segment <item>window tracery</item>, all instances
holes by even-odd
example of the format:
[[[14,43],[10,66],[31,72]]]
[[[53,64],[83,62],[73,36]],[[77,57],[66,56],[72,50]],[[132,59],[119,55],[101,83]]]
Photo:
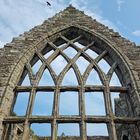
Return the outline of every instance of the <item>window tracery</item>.
[[[48,136],[51,136],[54,140],[58,136],[60,136],[61,129],[61,125],[65,124],[68,125],[72,123],[80,130],[76,135],[81,136],[82,139],[87,138],[87,136],[98,136],[92,132],[90,126],[93,127],[93,131],[97,132],[94,127],[101,128],[106,134],[99,132],[99,136],[108,136],[110,140],[112,139],[117,140],[117,135],[115,125],[118,123],[126,123],[129,119],[131,124],[134,121],[129,118],[123,118],[126,117],[131,117],[133,116],[126,115],[123,116],[117,113],[119,109],[119,103],[122,99],[126,106],[129,106],[129,110],[131,111],[131,106],[130,108],[129,102],[126,98],[128,90],[119,80],[119,78],[116,73],[118,68],[117,63],[113,61],[108,61],[112,59],[109,55],[107,50],[102,50],[98,48],[98,44],[94,38],[87,38],[84,34],[80,34],[73,33],[72,36],[69,32],[66,34],[61,34],[53,41],[48,41],[47,45],[43,49],[36,52],[32,59],[26,65],[22,75],[20,81],[15,90],[16,95],[14,100],[12,109],[11,114],[14,121],[14,117],[12,114],[15,114],[18,119],[15,120],[16,124],[18,122],[23,123],[23,138],[30,135],[29,131],[26,133],[29,127],[34,130],[36,125],[39,123],[45,123],[53,128],[49,131],[51,131]],[[19,98],[20,95],[26,95],[27,96],[27,92],[29,96],[24,98],[25,100],[26,107],[20,106],[21,101],[18,101],[22,99],[24,100],[23,96]],[[74,113],[71,111],[70,104],[78,106]],[[63,104],[61,104],[62,100],[62,94],[66,99]],[[67,94],[73,94],[73,96],[67,96]],[[21,107],[19,113],[17,108]],[[69,104],[67,100],[72,100]],[[45,104],[45,99],[46,101],[46,107]]]

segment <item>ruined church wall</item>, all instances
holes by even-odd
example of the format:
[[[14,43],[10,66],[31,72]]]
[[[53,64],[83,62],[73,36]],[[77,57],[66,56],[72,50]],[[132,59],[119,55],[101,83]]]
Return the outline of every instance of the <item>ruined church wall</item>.
[[[140,58],[140,47],[138,47],[133,43],[126,39],[120,36],[119,33],[115,32],[114,31],[92,19],[91,17],[87,16],[82,12],[74,9],[76,8],[70,7],[44,22],[42,25],[35,27],[28,32],[26,32],[19,36],[20,37],[13,38],[12,42],[6,44],[4,48],[0,50],[0,107],[0,119],[2,123],[2,121],[4,116],[9,115],[11,105],[13,98],[15,85],[16,85],[21,75],[21,73],[27,60],[31,59],[37,47],[38,48],[44,46],[50,36],[59,31],[70,26],[75,26],[86,29],[91,32],[96,32],[100,34],[104,38],[110,41],[118,52],[120,60],[122,57],[124,62],[119,60],[112,51],[112,56],[118,63],[125,78],[125,81],[127,81],[128,89],[129,87],[131,92],[130,94],[132,101],[132,105],[136,116],[140,116]],[[0,133],[3,128],[1,123],[0,127]],[[1,136],[3,134],[0,134],[0,138]],[[130,79],[131,76],[131,81]]]

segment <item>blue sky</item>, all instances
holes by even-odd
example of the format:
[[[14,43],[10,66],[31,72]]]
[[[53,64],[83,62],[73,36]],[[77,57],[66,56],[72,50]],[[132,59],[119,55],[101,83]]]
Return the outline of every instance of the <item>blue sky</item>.
[[[40,24],[49,17],[51,17],[56,13],[65,8],[70,4],[81,10],[85,11],[85,13],[95,18],[102,23],[117,31],[123,36],[134,42],[138,45],[140,45],[140,14],[139,16],[140,11],[139,4],[140,6],[140,1],[138,0],[84,0],[47,0],[53,5],[50,7],[48,7],[45,2],[45,0],[21,0],[23,1],[15,0],[1,0],[0,3],[0,47],[3,47],[4,44],[11,41],[13,37],[15,37],[21,34],[25,31],[27,31],[36,25]]]

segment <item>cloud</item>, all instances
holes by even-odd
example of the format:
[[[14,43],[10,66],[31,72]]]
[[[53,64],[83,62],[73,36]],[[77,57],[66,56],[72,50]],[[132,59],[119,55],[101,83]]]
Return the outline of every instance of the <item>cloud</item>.
[[[0,48],[2,48],[6,43],[1,41],[0,42]]]
[[[122,4],[126,1],[122,0],[117,0],[118,10],[119,11],[121,11],[121,8]]]
[[[86,14],[95,18],[100,22],[116,30],[117,29],[115,25],[110,21],[109,20],[102,17],[101,15],[102,11],[98,8],[96,4],[95,4],[92,6],[92,10],[89,10],[89,5],[90,3],[84,0],[71,0],[67,1],[63,0],[59,0],[51,1],[52,6],[50,7],[47,6],[44,0],[29,0],[31,1],[26,0],[22,1],[14,0],[1,0],[0,3],[0,42],[0,47],[2,47],[5,42],[9,42],[11,41],[13,37],[17,36],[25,31],[26,31],[32,28],[37,25],[41,24],[43,21],[59,12],[59,11],[64,9],[68,4],[72,4],[73,5],[77,8],[81,10],[85,11]],[[95,2],[96,3],[96,0],[94,0]]]
[[[90,16],[94,19],[95,19],[99,22],[109,27],[110,28],[115,29],[113,30],[118,31],[118,29],[114,23],[107,19],[102,16],[102,12],[101,9],[99,9],[95,3],[92,7],[92,12],[90,9],[89,3],[87,1],[83,0],[71,0],[70,3],[78,9],[79,9],[85,12],[85,14]],[[96,4],[96,1],[94,0],[95,2]]]
[[[45,2],[44,0],[29,0],[31,1],[26,0],[22,1],[14,0],[1,0],[0,3],[0,38],[1,42],[10,42],[14,36],[17,36],[27,30],[41,23],[48,18],[53,16],[56,13],[60,11],[60,9],[63,10],[66,6],[64,2],[63,3],[61,2],[60,4],[59,0],[56,0],[54,3],[52,0],[52,7],[48,7]]]
[[[138,37],[140,37],[140,30],[135,30],[137,31],[132,32],[132,34]]]

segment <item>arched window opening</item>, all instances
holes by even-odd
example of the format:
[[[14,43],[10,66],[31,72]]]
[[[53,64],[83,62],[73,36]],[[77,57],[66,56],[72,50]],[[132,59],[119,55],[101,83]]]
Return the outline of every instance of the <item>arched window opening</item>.
[[[52,61],[51,66],[57,75],[59,75],[62,70],[64,69],[67,64],[67,62],[63,56],[61,55],[59,55]]]
[[[78,42],[75,42],[74,45],[76,45],[78,48],[83,49],[85,46]]]
[[[19,85],[24,86],[30,86],[31,84],[29,76],[28,71],[26,67],[24,67],[24,69],[22,73],[21,78],[20,77],[18,85],[21,86]]]
[[[77,78],[73,69],[74,68],[70,68],[66,74],[65,75],[63,79],[62,83],[63,87],[65,84],[65,86],[68,85],[75,86],[73,85],[77,86],[78,84]]]
[[[88,49],[85,51],[86,53],[87,54],[92,58],[94,59],[98,57],[99,55],[94,51],[90,49]]]
[[[36,74],[39,70],[42,64],[42,62],[37,55],[34,55],[34,56],[30,63],[32,67],[33,74]]]
[[[119,68],[119,64],[115,60],[111,58],[109,47],[104,47],[107,43],[94,35],[79,29],[71,27],[72,30],[67,30],[60,32],[62,33],[51,37],[44,48],[36,48],[36,52],[31,61],[27,62],[26,67],[23,72],[19,81],[20,81],[15,88],[15,95],[11,109],[12,112],[4,125],[6,130],[4,134],[5,138],[4,140],[7,140],[9,133],[10,135],[14,129],[19,130],[14,133],[20,136],[20,139],[27,137],[27,139],[36,138],[40,139],[51,138],[49,139],[70,138],[73,136],[80,138],[94,139],[99,138],[104,140],[113,139],[119,140],[123,137],[120,136],[122,130],[135,133],[135,129],[136,119],[133,114],[132,107],[131,109],[132,103],[130,99],[129,90],[123,80],[119,77],[123,77]],[[99,49],[103,46],[99,43],[104,43],[103,48]],[[124,135],[123,140],[128,140]],[[130,124],[126,124],[128,120]],[[117,74],[119,70],[120,75]]]
[[[118,77],[115,72],[114,72],[111,78],[110,82],[110,86],[122,86]]]
[[[77,65],[79,69],[81,74],[83,75],[83,74],[87,68],[90,63],[83,57],[81,55],[76,62]]]
[[[52,51],[47,52],[44,56],[45,59],[49,58],[49,56],[51,56],[53,54],[54,50],[50,50]]]
[[[86,84],[89,85],[102,85],[102,83],[98,74],[96,70],[94,69],[93,68],[89,75],[86,81]]]
[[[110,66],[104,59],[101,59],[98,64],[101,69],[102,69],[105,74],[107,74],[111,67]]]
[[[30,81],[28,73],[23,80],[22,84],[20,85],[25,86],[30,86],[30,84],[31,86]]]
[[[53,78],[52,77],[48,69],[44,69],[46,70],[44,71],[42,76],[39,82],[39,86],[53,86],[54,84]]]
[[[61,48],[64,47],[67,43],[67,41],[66,41],[60,37],[58,37],[53,43],[57,48]]]
[[[72,47],[70,46],[63,51],[68,57],[72,59],[77,53],[77,51]]]

